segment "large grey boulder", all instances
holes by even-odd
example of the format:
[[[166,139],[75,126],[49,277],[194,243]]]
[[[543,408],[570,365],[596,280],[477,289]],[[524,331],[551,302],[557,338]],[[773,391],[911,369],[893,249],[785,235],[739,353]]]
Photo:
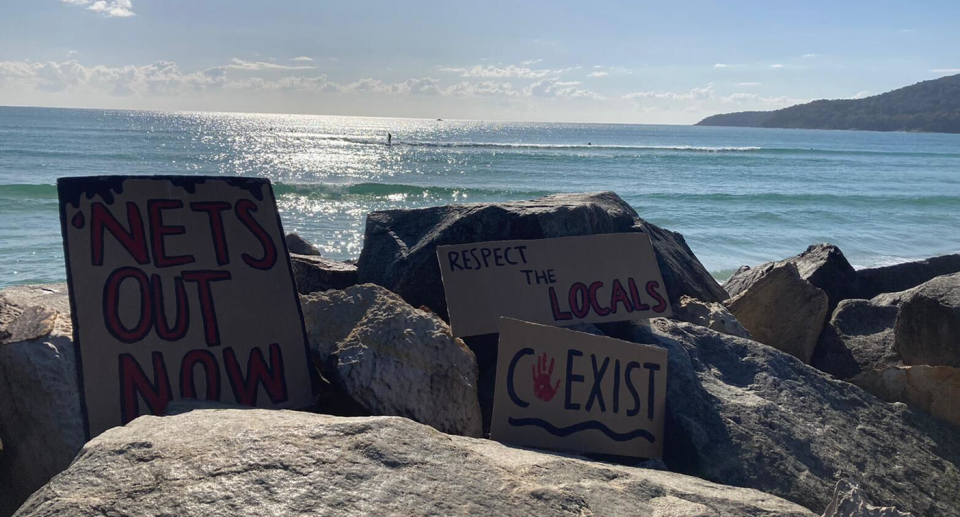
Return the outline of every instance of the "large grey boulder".
[[[372,283],[350,287],[343,291],[333,290],[302,296],[301,303],[311,347],[323,366],[324,376],[334,381],[350,398],[373,414],[403,416],[434,427],[444,432],[480,437],[482,424],[477,392],[478,367],[473,352],[459,339],[453,337],[448,326],[434,314],[411,307],[394,293]]]
[[[748,287],[726,302],[728,309],[755,340],[790,354],[808,364],[812,356],[828,309],[828,299],[824,292],[800,277],[797,267],[793,262],[782,262],[770,268]]]
[[[3,455],[0,459],[0,516],[8,516],[32,493],[69,465],[85,441],[77,387],[69,303],[65,284],[19,286],[0,290],[0,305],[7,317],[3,323],[13,337],[0,344],[0,440],[4,445]]]
[[[945,366],[892,366],[879,370],[868,371],[852,379],[852,382],[881,399],[890,402],[902,402],[919,409],[960,428],[960,368]]]
[[[363,248],[358,263],[359,281],[379,284],[398,294],[414,306],[426,306],[443,317],[448,317],[436,250],[436,246],[486,241],[545,238],[623,232],[642,232],[650,235],[670,300],[675,301],[685,294],[707,302],[723,301],[727,295],[694,255],[680,234],[666,230],[643,220],[626,202],[612,192],[552,195],[533,200],[492,204],[451,205],[419,209],[378,211],[368,214]]]
[[[842,299],[851,298],[857,281],[857,273],[847,260],[839,248],[830,244],[814,244],[798,255],[778,262],[770,262],[753,267],[743,266],[724,284],[724,288],[731,298],[747,289],[776,266],[784,264],[792,264],[796,266],[800,277],[816,287],[824,291],[828,299],[828,316]]]
[[[287,248],[289,253],[294,254],[314,256],[320,256],[321,254],[320,250],[311,243],[296,233],[288,233],[285,237]]]
[[[671,470],[730,485],[754,488],[798,503],[820,513],[831,502],[834,484],[841,478],[851,478],[860,484],[873,504],[896,507],[919,515],[960,516],[960,435],[954,427],[901,404],[888,404],[848,383],[831,378],[791,356],[752,341],[721,334],[699,326],[655,318],[648,327],[636,325],[618,337],[669,349],[667,404],[667,419],[664,461]]]
[[[861,488],[857,483],[847,480],[840,480],[835,489],[834,498],[821,517],[911,517],[912,514],[901,512],[894,507],[878,507],[870,504],[864,496]]]
[[[935,278],[910,291],[903,299],[898,315],[894,332],[894,345],[906,365],[939,365],[960,367],[960,273]]]
[[[723,304],[714,302],[708,303],[684,295],[674,306],[673,310],[675,319],[682,321],[706,327],[721,333],[749,339],[750,334],[729,311]]]
[[[291,254],[290,258],[297,290],[301,294],[305,294],[332,289],[344,289],[358,283],[357,269],[355,265],[312,255],[303,255]]]
[[[141,417],[126,426],[110,430],[88,443],[73,465],[25,502],[17,517],[130,515],[229,516],[298,515],[402,515],[408,517],[433,515],[576,516],[590,515],[713,516],[815,516],[803,507],[754,490],[724,486],[670,472],[597,463],[572,457],[505,446],[491,441],[446,435],[406,419],[391,417],[346,418],[294,412],[253,410],[197,410],[177,416]]]
[[[881,267],[857,270],[857,282],[856,295],[850,297],[869,299],[883,293],[904,291],[920,285],[936,277],[960,272],[960,254],[950,254],[927,259]]]
[[[816,368],[840,379],[850,379],[862,373],[882,369],[888,366],[899,364],[900,358],[894,347],[894,329],[899,309],[899,301],[888,295],[881,295],[871,300],[849,299],[841,302],[824,328],[820,336],[810,364]]]

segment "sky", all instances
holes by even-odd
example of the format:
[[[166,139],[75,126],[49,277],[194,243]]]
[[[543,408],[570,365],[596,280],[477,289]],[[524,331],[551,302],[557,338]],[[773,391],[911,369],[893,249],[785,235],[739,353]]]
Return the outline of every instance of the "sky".
[[[1,0],[0,11],[0,105],[286,113],[525,121],[690,124],[714,113],[775,109],[816,99],[864,97],[922,81],[960,72],[960,2],[848,1],[661,1],[655,2],[463,1],[177,0]]]

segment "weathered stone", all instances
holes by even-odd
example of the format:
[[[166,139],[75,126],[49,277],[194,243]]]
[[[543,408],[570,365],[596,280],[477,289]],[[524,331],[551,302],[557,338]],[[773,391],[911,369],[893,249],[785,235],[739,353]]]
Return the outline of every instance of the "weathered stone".
[[[788,353],[808,364],[813,354],[827,312],[828,300],[824,292],[800,277],[796,264],[785,262],[773,266],[748,287],[726,302],[730,311],[755,340]]]
[[[910,291],[901,304],[894,331],[894,345],[906,365],[939,365],[960,367],[960,273],[935,278]]]
[[[852,382],[881,399],[891,402],[901,402],[924,411],[944,421],[960,427],[960,372],[960,368],[945,366],[931,366],[920,365],[912,366],[888,367],[878,371],[869,371],[854,378]]]
[[[300,294],[309,294],[313,292],[334,289],[343,289],[358,284],[357,267],[354,265],[317,256],[290,254],[291,262],[297,289]]]
[[[920,285],[936,277],[960,272],[960,253],[935,257],[929,259],[874,268],[861,269],[857,271],[857,283],[856,298],[872,298],[880,294],[885,293],[904,291]]]
[[[612,192],[590,194],[568,194],[548,196],[534,200],[492,204],[475,204],[453,205],[411,210],[372,211],[367,218],[364,246],[358,264],[360,282],[379,284],[398,294],[414,306],[425,305],[442,317],[447,318],[446,304],[436,252],[436,246],[486,241],[545,238],[623,232],[642,232],[650,235],[671,302],[685,294],[709,302],[723,301],[727,295],[693,254],[680,234],[662,229],[641,219],[628,204]]]
[[[0,339],[0,343],[24,341],[44,338],[53,332],[58,315],[57,311],[37,306],[32,306],[24,309],[21,313],[6,329],[6,336]]]
[[[897,317],[899,302],[889,296],[882,295],[872,300],[851,299],[842,301],[821,333],[815,352],[811,360],[811,365],[840,379],[849,379],[864,372],[880,369],[900,363],[900,358],[894,347],[894,334],[893,330]]]
[[[287,248],[289,253],[294,254],[314,256],[320,256],[321,254],[320,250],[311,243],[296,233],[288,233],[285,237]]]
[[[3,458],[0,462],[0,516],[8,516],[32,493],[69,465],[85,441],[76,380],[75,360],[66,284],[53,284],[42,286],[18,286],[0,290],[0,303],[15,307],[40,307],[61,314],[53,320],[50,332],[41,338],[0,344],[0,439],[4,444]]]
[[[853,385],[832,378],[775,349],[701,327],[660,318],[651,321],[650,327],[636,326],[618,337],[669,349],[665,459],[669,469],[729,485],[750,487],[788,499],[818,512],[829,505],[835,482],[843,476],[855,479],[875,504],[892,506],[921,515],[960,516],[960,436],[956,428],[902,404],[887,404]]]
[[[346,418],[287,411],[210,409],[163,417],[141,417],[126,426],[108,431],[87,444],[71,467],[30,498],[19,511],[17,517],[131,515],[219,515],[242,516],[283,515],[402,515],[411,517],[432,515],[577,516],[589,515],[714,516],[815,516],[806,508],[754,490],[724,486],[675,473],[592,462],[573,457],[505,446],[491,441],[442,434],[428,427],[397,417]]]
[[[323,365],[325,378],[334,380],[352,399],[375,415],[404,416],[449,433],[476,436],[481,435],[481,417],[477,394],[478,371],[475,356],[460,339],[453,337],[448,326],[436,315],[413,308],[395,294],[379,286],[365,283],[342,291],[334,290],[302,296],[301,302],[311,347]]]
[[[750,339],[750,334],[721,303],[708,303],[684,295],[674,307],[674,317],[679,320],[709,328],[718,332]]]
[[[840,301],[851,297],[856,285],[857,273],[847,260],[839,248],[830,244],[814,244],[798,255],[778,262],[770,262],[755,267],[743,266],[723,285],[730,297],[734,297],[748,288],[768,272],[778,265],[789,263],[796,265],[801,278],[824,291],[828,298],[828,316]]]
[[[877,507],[870,504],[864,496],[862,490],[858,484],[849,480],[839,480],[836,487],[833,500],[824,512],[822,517],[911,517],[913,514],[901,512],[894,507]]]

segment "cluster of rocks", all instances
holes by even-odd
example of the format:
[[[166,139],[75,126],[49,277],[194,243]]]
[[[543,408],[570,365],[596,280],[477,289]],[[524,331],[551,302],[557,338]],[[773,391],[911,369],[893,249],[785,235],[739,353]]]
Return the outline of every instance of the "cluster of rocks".
[[[614,193],[548,196],[534,201],[375,212],[368,217],[364,248],[356,265],[332,261],[294,235],[288,242],[315,365],[325,383],[315,406],[305,412],[241,409],[188,401],[172,404],[167,417],[141,417],[84,443],[65,285],[22,286],[0,292],[0,517],[50,515],[354,513],[428,515],[473,513],[519,515],[637,514],[642,515],[821,515],[834,516],[960,515],[960,425],[955,415],[960,347],[955,339],[960,321],[960,256],[856,272],[834,246],[816,245],[797,257],[740,271],[721,288],[697,259],[681,235],[648,223]],[[439,245],[495,240],[542,238],[617,232],[648,233],[674,307],[675,318],[578,328],[669,350],[665,453],[662,459],[625,466],[507,446],[486,440],[495,375],[497,335],[455,339],[450,332],[436,251]]]

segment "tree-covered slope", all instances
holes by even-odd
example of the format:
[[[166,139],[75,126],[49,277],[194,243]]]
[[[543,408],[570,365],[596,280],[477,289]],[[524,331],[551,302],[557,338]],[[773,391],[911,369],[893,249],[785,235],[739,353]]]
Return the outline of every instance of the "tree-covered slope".
[[[714,115],[701,121],[696,125],[781,128],[832,129],[851,129],[885,131],[910,131],[960,133],[960,74],[926,81],[878,95],[861,99],[831,100],[821,100],[768,112],[744,112]]]

